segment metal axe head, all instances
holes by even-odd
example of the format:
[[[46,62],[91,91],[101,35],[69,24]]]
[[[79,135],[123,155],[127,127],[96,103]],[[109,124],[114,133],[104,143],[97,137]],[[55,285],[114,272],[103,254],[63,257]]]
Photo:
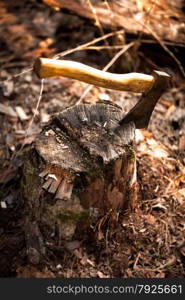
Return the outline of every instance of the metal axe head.
[[[148,126],[152,113],[157,102],[164,91],[171,77],[171,76],[166,73],[166,72],[154,70],[152,74],[154,78],[154,82],[150,89],[145,93],[142,94],[141,98],[137,104],[133,107],[119,123],[121,126],[125,124],[130,122],[134,122],[136,128],[141,129],[141,128],[145,128]]]

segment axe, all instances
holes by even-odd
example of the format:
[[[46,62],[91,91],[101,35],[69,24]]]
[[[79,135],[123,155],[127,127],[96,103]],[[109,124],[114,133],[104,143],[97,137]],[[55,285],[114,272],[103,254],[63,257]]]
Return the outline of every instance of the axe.
[[[120,126],[128,123],[133,122],[138,129],[147,127],[152,113],[157,102],[167,86],[168,81],[169,83],[170,76],[166,72],[154,70],[151,75],[148,75],[140,73],[116,74],[115,73],[105,72],[78,62],[71,61],[65,60],[59,60],[44,58],[37,58],[34,64],[34,70],[39,78],[47,78],[55,76],[62,76],[70,78],[79,80],[90,84],[109,89],[124,91],[128,91],[138,93],[142,93],[141,99],[139,101],[119,122]]]

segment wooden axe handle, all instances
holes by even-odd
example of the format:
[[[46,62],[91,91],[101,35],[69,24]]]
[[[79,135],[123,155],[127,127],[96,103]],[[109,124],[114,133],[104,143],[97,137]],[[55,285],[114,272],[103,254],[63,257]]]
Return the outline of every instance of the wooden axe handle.
[[[86,65],[81,63],[76,62],[67,60],[59,60],[44,58],[37,58],[34,64],[34,70],[37,75],[41,78],[46,78],[56,76],[62,76],[75,79],[94,85],[110,89],[118,90],[135,92],[140,93],[147,92],[153,85],[155,80],[154,76],[139,73],[119,74],[111,73],[102,71]]]

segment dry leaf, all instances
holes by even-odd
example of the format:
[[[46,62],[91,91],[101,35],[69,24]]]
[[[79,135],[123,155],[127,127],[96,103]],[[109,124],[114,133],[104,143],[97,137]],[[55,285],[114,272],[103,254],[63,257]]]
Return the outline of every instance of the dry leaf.
[[[104,274],[100,271],[97,271],[97,274],[99,278],[108,278],[108,276]]]
[[[21,106],[16,106],[15,109],[20,120],[23,121],[28,120],[30,117],[26,115],[25,111],[24,110]]]
[[[5,114],[9,116],[17,118],[17,114],[14,109],[10,106],[3,104],[0,103],[0,113]]]
[[[155,224],[156,219],[155,218],[153,215],[149,214],[147,215],[145,215],[145,220],[148,224],[152,225]]]
[[[185,135],[183,136],[181,136],[179,140],[179,150],[181,151],[185,150]]]
[[[95,267],[95,262],[87,258],[86,262],[92,266]]]

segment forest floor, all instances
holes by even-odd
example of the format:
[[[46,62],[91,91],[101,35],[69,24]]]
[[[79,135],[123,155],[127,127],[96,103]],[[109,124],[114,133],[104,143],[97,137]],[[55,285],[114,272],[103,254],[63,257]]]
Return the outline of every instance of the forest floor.
[[[170,60],[168,66],[164,67],[168,54],[155,42],[152,47],[148,44],[142,44],[133,51],[124,54],[112,67],[109,71],[118,72],[130,72],[136,65],[136,71],[147,73],[157,67],[170,73],[172,81],[168,89],[161,98],[153,114],[148,128],[144,130],[136,130],[138,180],[140,189],[140,199],[138,207],[133,211],[120,214],[116,230],[109,235],[109,227],[102,234],[101,238],[97,239],[86,236],[53,249],[48,248],[48,258],[44,265],[35,266],[27,263],[23,236],[22,243],[17,246],[16,241],[16,236],[22,235],[21,226],[12,216],[11,212],[17,205],[17,211],[21,210],[20,201],[23,158],[23,147],[31,144],[44,125],[48,122],[51,115],[78,102],[88,85],[71,79],[61,78],[48,79],[43,82],[43,91],[38,110],[36,109],[41,89],[41,81],[31,72],[27,72],[19,76],[14,76],[31,67],[34,59],[38,56],[52,56],[67,49],[71,49],[99,37],[99,29],[89,20],[78,16],[67,11],[55,11],[39,1],[24,1],[24,5],[18,0],[15,5],[10,1],[0,1],[1,46],[0,51],[1,75],[0,88],[0,232],[0,276],[21,277],[95,277],[106,278],[115,277],[180,278],[185,277],[185,127],[185,86],[184,79],[175,63]],[[84,102],[95,102],[101,100],[112,100],[127,111],[137,102],[139,96],[131,93],[114,91],[93,87],[84,98]],[[119,50],[115,49],[105,50],[86,49],[82,51],[75,51],[66,58],[79,61],[98,68],[103,68]],[[143,59],[151,52],[149,62]],[[9,246],[5,246],[7,238],[11,241]],[[102,41],[98,45],[102,47],[106,44]],[[114,45],[115,40],[111,39],[110,43]],[[132,38],[128,36],[125,40]],[[135,40],[139,41],[136,35]],[[107,29],[106,33],[111,31]]]

